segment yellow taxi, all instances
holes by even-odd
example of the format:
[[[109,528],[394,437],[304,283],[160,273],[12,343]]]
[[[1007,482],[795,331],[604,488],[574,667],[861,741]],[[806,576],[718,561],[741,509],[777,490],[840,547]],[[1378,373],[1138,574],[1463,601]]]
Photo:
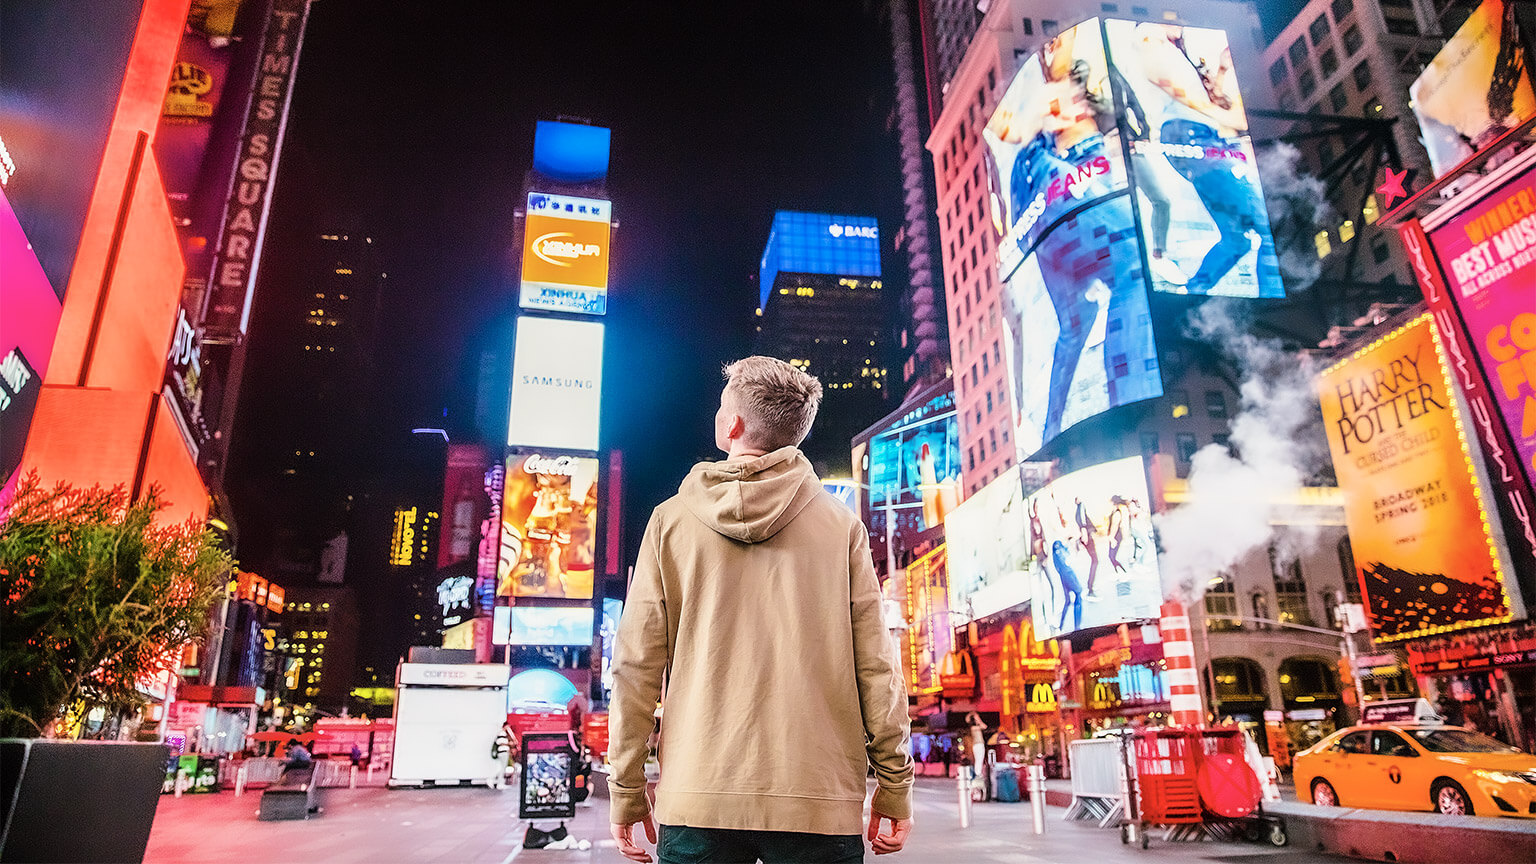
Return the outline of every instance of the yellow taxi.
[[[1352,726],[1334,733],[1295,756],[1293,774],[1298,797],[1318,805],[1382,809],[1428,811],[1451,814],[1536,817],[1536,757],[1475,731],[1441,723],[1412,720]]]

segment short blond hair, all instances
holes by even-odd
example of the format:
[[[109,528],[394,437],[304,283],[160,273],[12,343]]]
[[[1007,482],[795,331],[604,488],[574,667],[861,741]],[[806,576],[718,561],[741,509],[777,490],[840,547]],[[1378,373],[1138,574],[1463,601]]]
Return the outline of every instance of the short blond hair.
[[[726,365],[723,370],[727,390],[735,396],[737,411],[745,423],[744,441],[769,451],[788,446],[797,446],[809,433],[822,400],[822,386],[817,378],[790,364],[772,357],[756,355]]]

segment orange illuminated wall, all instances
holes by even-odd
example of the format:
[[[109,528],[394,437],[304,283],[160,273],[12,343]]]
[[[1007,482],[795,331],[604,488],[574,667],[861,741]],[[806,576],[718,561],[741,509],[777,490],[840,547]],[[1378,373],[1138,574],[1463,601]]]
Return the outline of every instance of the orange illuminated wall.
[[[59,329],[20,470],[36,470],[47,485],[60,480],[77,485],[123,485],[140,495],[156,484],[171,506],[160,515],[164,522],[207,517],[207,493],[191,453],[160,393],[185,269],[151,145],[191,0],[145,0],[64,301]]]

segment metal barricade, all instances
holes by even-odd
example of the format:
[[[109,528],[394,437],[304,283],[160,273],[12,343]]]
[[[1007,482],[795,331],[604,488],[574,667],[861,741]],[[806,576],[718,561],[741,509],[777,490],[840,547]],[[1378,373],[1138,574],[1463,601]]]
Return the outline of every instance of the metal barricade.
[[[1069,746],[1069,760],[1073,799],[1064,818],[1071,820],[1096,822],[1101,827],[1110,827],[1118,823],[1125,809],[1125,795],[1120,739],[1113,737],[1070,741]]]

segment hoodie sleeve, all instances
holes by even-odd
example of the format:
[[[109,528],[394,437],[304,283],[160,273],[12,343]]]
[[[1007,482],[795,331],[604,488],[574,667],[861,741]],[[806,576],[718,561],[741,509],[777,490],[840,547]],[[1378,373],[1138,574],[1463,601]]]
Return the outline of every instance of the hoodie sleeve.
[[[614,686],[611,703],[609,758],[613,769],[610,777],[611,823],[628,825],[642,820],[650,813],[644,766],[648,753],[647,742],[655,726],[654,711],[661,694],[662,680],[668,661],[668,618],[662,584],[657,521],[653,514],[642,541],[617,636],[613,664]]]
[[[872,810],[884,816],[900,819],[910,818],[912,813],[913,764],[910,754],[910,728],[905,681],[896,663],[895,645],[884,623],[883,600],[873,567],[868,537],[863,525],[855,524],[850,542],[851,611],[857,679],[869,759],[875,771],[878,785],[873,797]]]

